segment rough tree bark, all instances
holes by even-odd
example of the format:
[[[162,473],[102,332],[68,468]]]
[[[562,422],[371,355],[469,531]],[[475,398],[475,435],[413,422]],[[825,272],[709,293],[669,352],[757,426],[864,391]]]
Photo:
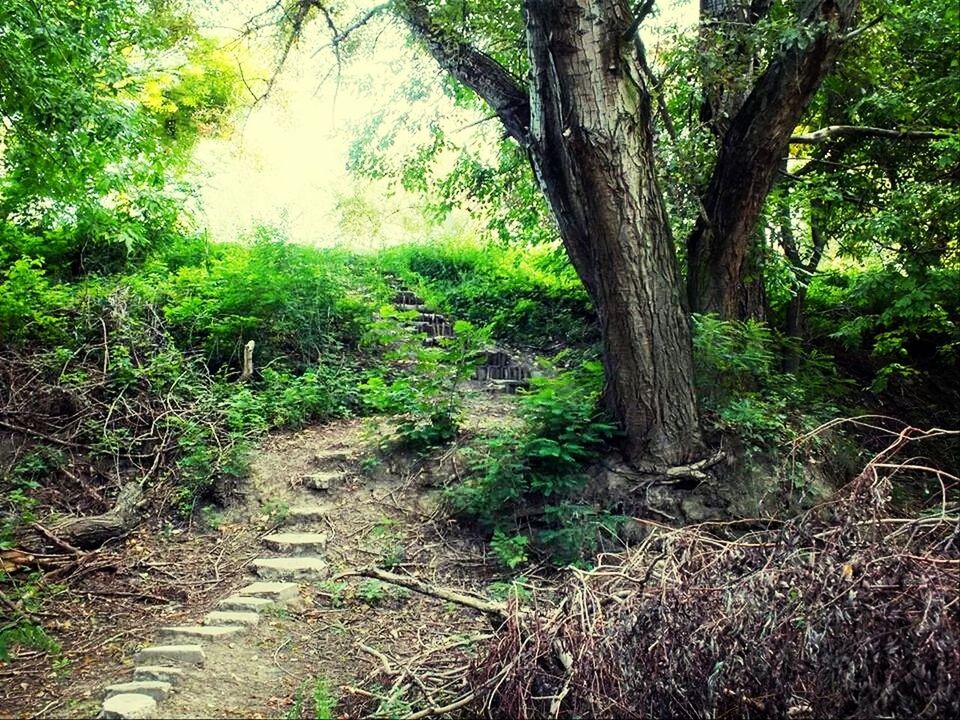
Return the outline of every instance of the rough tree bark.
[[[763,72],[725,130],[716,164],[703,199],[703,211],[687,241],[688,261],[688,297],[691,309],[696,312],[714,312],[727,320],[751,314],[744,278],[750,273],[749,261],[752,238],[764,201],[772,186],[780,159],[787,149],[793,131],[842,48],[845,34],[853,24],[860,0],[813,0],[800,18],[813,35],[784,51]]]
[[[531,70],[529,88],[525,88],[492,59],[468,45],[448,37],[435,26],[422,3],[409,0],[404,5],[404,17],[442,67],[483,97],[497,112],[507,131],[526,148],[536,176],[555,215],[566,250],[597,307],[602,332],[606,383],[604,402],[626,432],[625,452],[630,461],[652,461],[666,465],[688,462],[703,450],[694,388],[690,328],[683,306],[681,284],[672,237],[654,171],[650,99],[633,47],[634,18],[625,0],[526,0],[526,40]]]

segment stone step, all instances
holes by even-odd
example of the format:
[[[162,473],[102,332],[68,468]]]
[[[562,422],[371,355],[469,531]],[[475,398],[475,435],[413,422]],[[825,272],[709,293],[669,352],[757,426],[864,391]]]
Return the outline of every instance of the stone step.
[[[353,463],[358,459],[355,450],[348,448],[324,448],[314,452],[311,458],[311,464],[319,470],[325,470],[338,469],[345,465],[349,465]]]
[[[529,378],[531,374],[530,369],[521,365],[481,365],[476,368],[473,379],[482,380],[525,380]]]
[[[399,312],[407,312],[416,311],[422,313],[426,313],[430,312],[430,308],[426,305],[422,304],[405,304],[402,303],[393,305]]]
[[[492,380],[488,381],[490,390],[494,392],[515,393],[521,388],[525,388],[529,385],[526,381],[518,380]]]
[[[220,611],[211,611],[204,617],[203,624],[208,625],[240,626],[251,627],[258,625],[260,617],[256,612],[238,611]]]
[[[221,600],[217,603],[217,607],[222,611],[231,612],[258,612],[269,607],[276,605],[275,601],[268,598],[249,596],[235,595]]]
[[[151,696],[132,693],[113,695],[103,702],[99,717],[108,720],[114,720],[152,718],[156,716],[157,708],[157,702]]]
[[[315,533],[283,532],[267,535],[262,539],[265,545],[279,552],[286,552],[297,554],[320,552],[327,546],[327,533]]]
[[[453,327],[448,323],[439,323],[417,322],[413,324],[414,331],[425,333],[429,338],[442,337],[454,337]]]
[[[331,511],[330,507],[322,505],[307,505],[303,506],[292,507],[282,516],[282,523],[285,525],[293,525],[313,523],[318,523],[324,521]]]
[[[133,677],[135,681],[155,681],[173,684],[177,684],[187,676],[182,668],[158,665],[148,665],[134,667]]]
[[[161,681],[134,680],[136,681],[111,685],[106,688],[107,698],[122,694],[131,694],[146,695],[152,698],[157,702],[161,702],[168,696],[172,686],[170,683]]]
[[[280,603],[298,599],[300,587],[298,584],[289,582],[281,582],[259,581],[252,583],[237,591],[237,595],[251,597],[255,597],[267,599],[275,603]]]
[[[166,645],[150,646],[142,649],[135,656],[135,664],[146,664],[166,662],[178,665],[203,665],[205,661],[205,654],[200,644],[168,644]]]
[[[170,639],[184,641],[208,641],[213,642],[227,639],[246,631],[245,627],[236,625],[224,626],[183,625],[163,627],[159,630],[162,637]]]
[[[302,486],[315,491],[322,492],[326,492],[344,482],[348,478],[343,472],[337,471],[323,471],[302,476],[301,481]]]
[[[483,365],[498,366],[503,366],[516,364],[512,356],[506,351],[496,348],[481,351],[476,355],[476,359],[481,361]]]
[[[423,300],[420,298],[413,292],[405,290],[401,290],[396,293],[393,299],[393,305],[418,305],[423,304]]]
[[[310,556],[300,556],[298,557],[272,558],[261,558],[253,560],[252,565],[257,575],[264,580],[285,581],[306,579],[311,580],[324,580],[329,574],[329,566],[322,558]]]

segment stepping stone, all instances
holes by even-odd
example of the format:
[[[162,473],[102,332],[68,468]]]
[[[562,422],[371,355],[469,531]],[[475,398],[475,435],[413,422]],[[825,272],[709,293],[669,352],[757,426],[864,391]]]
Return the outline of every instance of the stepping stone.
[[[157,702],[164,700],[169,694],[171,687],[171,683],[160,681],[136,681],[112,685],[106,687],[107,698],[123,694],[129,694],[146,695],[152,698]]]
[[[262,582],[255,582],[239,590],[237,594],[243,596],[262,598],[267,599],[273,602],[283,602],[298,599],[300,586],[296,583],[284,582]]]
[[[255,612],[212,611],[205,616],[203,621],[204,625],[220,625],[253,627],[259,623],[259,615]]]
[[[265,580],[275,580],[326,579],[329,573],[328,564],[321,558],[310,556],[301,556],[299,557],[267,558],[261,558],[253,560],[252,565],[257,575]]]
[[[169,662],[179,665],[204,665],[205,655],[201,645],[195,644],[169,644],[143,648],[135,656],[135,663],[140,664],[148,664],[154,662]]]
[[[346,479],[343,473],[336,471],[321,472],[303,476],[301,483],[303,486],[313,490],[322,492],[329,491],[333,486]]]
[[[222,611],[251,613],[259,611],[276,604],[272,599],[250,596],[234,595],[219,601],[217,605]]]
[[[161,635],[167,638],[186,641],[214,641],[223,640],[244,632],[246,628],[238,625],[222,626],[185,625],[181,626],[168,626],[160,629]]]
[[[402,290],[397,292],[393,299],[393,303],[396,305],[401,305],[405,304],[414,305],[422,304],[423,300],[412,291]]]
[[[315,466],[319,467],[339,463],[351,462],[355,458],[347,449],[341,449],[327,448],[318,450],[313,454],[312,461]]]
[[[325,547],[327,542],[327,533],[308,533],[286,532],[284,533],[275,533],[264,537],[263,542],[269,547],[278,551],[299,554],[322,551]]]
[[[182,668],[168,666],[152,665],[135,667],[133,675],[135,681],[155,681],[173,684],[179,683],[186,675]]]
[[[103,703],[101,711],[97,717],[112,720],[151,718],[155,716],[157,709],[157,701],[152,697],[148,695],[129,693],[124,693],[107,698]]]
[[[316,506],[303,506],[290,508],[287,513],[283,516],[282,521],[284,525],[291,525],[313,523],[317,523],[325,520],[330,511],[329,507],[318,505]]]

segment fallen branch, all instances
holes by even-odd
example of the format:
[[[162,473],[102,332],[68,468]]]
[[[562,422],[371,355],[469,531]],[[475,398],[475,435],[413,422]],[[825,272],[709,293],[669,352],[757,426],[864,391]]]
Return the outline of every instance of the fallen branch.
[[[336,580],[346,577],[367,577],[407,588],[418,593],[469,607],[502,620],[506,620],[508,616],[507,605],[503,603],[492,602],[462,594],[454,590],[435,586],[411,576],[402,576],[372,567],[366,567],[340,573],[331,579]]]

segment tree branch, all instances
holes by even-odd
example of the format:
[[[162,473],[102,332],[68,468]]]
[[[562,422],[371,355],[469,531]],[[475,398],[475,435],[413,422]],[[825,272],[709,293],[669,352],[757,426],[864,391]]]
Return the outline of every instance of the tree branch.
[[[527,146],[530,117],[530,104],[529,95],[516,78],[494,59],[459,39],[452,37],[435,23],[424,3],[419,0],[401,0],[397,7],[399,14],[442,68],[450,73],[459,81],[473,90],[494,109],[509,135],[525,146]]]
[[[656,0],[642,0],[637,6],[633,13],[634,19],[623,35],[623,39],[627,41],[632,40],[637,33],[641,25],[646,18],[653,10]]]
[[[826,127],[810,133],[796,135],[792,135],[788,141],[793,144],[817,145],[836,138],[881,138],[898,140],[919,141],[934,140],[946,137],[951,131],[940,130],[934,131],[904,131],[864,126],[835,125]]]

